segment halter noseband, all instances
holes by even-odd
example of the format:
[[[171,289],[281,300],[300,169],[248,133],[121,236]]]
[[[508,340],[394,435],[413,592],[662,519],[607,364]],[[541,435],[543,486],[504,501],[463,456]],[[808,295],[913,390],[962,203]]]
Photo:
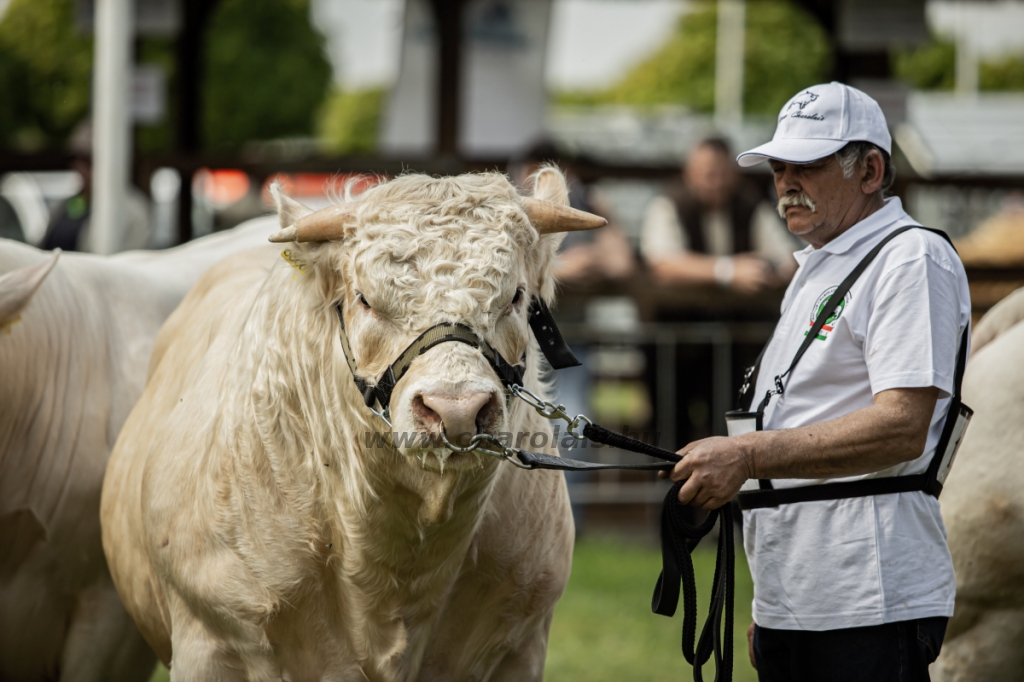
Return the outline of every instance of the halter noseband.
[[[516,386],[522,386],[524,376],[526,356],[525,352],[517,364],[510,363],[495,349],[467,326],[459,323],[440,323],[429,328],[419,335],[385,370],[373,385],[358,375],[355,361],[346,332],[341,305],[337,303],[335,307],[340,324],[340,338],[343,351],[354,381],[367,407],[388,421],[387,417],[392,394],[396,385],[408,370],[414,359],[440,343],[459,342],[479,349],[506,389]],[[529,312],[529,324],[552,368],[557,369],[581,365],[564,341],[546,304],[539,298],[533,297]],[[374,409],[375,403],[380,405],[380,413]]]

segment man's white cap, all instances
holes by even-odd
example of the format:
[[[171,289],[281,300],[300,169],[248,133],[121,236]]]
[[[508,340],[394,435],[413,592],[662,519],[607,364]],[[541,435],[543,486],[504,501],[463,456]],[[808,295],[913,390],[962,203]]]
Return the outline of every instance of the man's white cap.
[[[790,99],[780,112],[776,130],[772,141],[738,155],[737,160],[740,166],[749,167],[770,159],[794,163],[806,163],[832,155],[851,141],[864,141],[872,143],[891,154],[891,138],[883,112],[877,102],[862,91],[838,82],[833,82],[809,87]]]

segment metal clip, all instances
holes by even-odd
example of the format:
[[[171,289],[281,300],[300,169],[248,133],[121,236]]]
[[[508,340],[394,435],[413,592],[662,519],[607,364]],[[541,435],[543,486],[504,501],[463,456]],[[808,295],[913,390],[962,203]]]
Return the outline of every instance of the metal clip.
[[[376,410],[372,405],[368,407],[372,413],[382,419],[389,428],[392,428],[392,424],[390,418],[390,411],[389,406],[385,408],[381,411]]]

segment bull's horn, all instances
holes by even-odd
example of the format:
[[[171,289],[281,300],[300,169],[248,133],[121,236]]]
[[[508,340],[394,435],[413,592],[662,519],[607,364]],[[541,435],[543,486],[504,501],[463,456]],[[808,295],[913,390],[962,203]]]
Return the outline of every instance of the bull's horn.
[[[607,224],[607,220],[599,216],[563,205],[529,197],[521,197],[523,207],[533,226],[542,234],[548,234],[561,232],[587,230],[601,227]]]
[[[284,228],[270,235],[269,241],[277,243],[288,242],[310,242],[327,241],[343,237],[347,226],[351,222],[359,202],[348,202],[331,206],[311,213],[299,219],[292,225]]]

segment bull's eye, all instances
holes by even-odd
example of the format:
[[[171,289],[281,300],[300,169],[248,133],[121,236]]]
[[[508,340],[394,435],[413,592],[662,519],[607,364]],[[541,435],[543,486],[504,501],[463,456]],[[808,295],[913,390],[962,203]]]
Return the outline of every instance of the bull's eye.
[[[372,308],[369,304],[365,297],[362,293],[357,293],[357,300],[359,304],[363,307],[367,309],[372,310]]]
[[[518,287],[510,304],[510,305],[515,306],[520,302],[523,296],[523,289]]]

